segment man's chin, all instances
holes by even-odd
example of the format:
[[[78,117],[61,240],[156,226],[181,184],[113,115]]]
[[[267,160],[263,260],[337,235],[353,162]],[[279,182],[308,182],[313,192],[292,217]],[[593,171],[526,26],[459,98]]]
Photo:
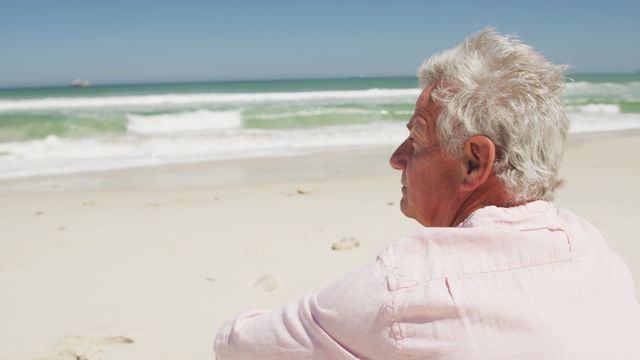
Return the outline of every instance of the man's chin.
[[[403,214],[407,217],[412,218],[412,217],[408,208],[407,202],[405,198],[403,197],[400,202],[400,209]]]

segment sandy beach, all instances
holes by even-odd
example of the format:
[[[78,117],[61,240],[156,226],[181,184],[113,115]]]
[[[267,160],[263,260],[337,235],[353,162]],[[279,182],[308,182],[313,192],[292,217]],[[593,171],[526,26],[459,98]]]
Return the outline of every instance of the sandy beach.
[[[212,342],[217,329],[237,312],[253,308],[273,308],[325,286],[347,272],[372,260],[390,242],[420,226],[399,212],[400,174],[388,166],[389,146],[370,149],[332,152],[293,157],[246,159],[0,181],[0,310],[0,359],[16,360],[31,359],[213,359]],[[636,131],[572,136],[561,170],[565,183],[555,203],[592,221],[633,271],[637,292],[640,287],[640,245],[634,223],[640,219],[637,152],[640,134]]]

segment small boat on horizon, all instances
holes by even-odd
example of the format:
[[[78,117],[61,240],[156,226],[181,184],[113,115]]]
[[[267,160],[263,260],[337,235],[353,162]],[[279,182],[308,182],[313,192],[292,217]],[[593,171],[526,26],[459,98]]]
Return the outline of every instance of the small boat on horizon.
[[[73,87],[87,87],[91,86],[91,82],[89,80],[83,79],[77,79],[72,81],[71,80],[70,86]]]

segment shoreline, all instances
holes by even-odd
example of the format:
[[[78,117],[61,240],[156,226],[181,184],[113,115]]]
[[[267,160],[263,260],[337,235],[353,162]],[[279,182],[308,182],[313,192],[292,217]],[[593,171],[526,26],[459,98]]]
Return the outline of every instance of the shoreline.
[[[334,149],[298,155],[254,157],[231,159],[212,160],[190,163],[168,164],[120,169],[69,173],[65,174],[35,176],[0,180],[0,193],[24,192],[93,191],[108,191],[150,189],[199,188],[210,186],[220,186],[225,187],[243,185],[279,183],[285,181],[324,181],[332,179],[386,175],[395,171],[388,166],[388,158],[396,147],[383,145],[357,149],[352,148],[342,149]],[[290,170],[304,168],[299,173]]]
[[[331,178],[349,178],[355,176],[367,176],[384,175],[394,171],[386,164],[380,165],[379,159],[392,153],[396,146],[376,146],[363,149],[335,149],[298,155],[282,156],[254,157],[214,160],[189,163],[167,164],[119,169],[94,171],[4,179],[0,179],[0,193],[12,192],[85,191],[95,190],[106,191],[149,189],[198,188],[210,186],[221,186],[225,187],[258,184],[279,183],[283,181],[324,180]],[[302,167],[304,171],[292,173],[291,169]],[[328,168],[331,172],[325,173]],[[368,166],[358,165],[364,163]]]
[[[395,172],[382,158],[388,159],[395,149],[396,145],[377,145],[364,148],[345,148],[327,149],[309,153],[280,156],[250,157],[227,159],[219,159],[185,163],[166,164],[115,169],[32,176],[16,178],[0,179],[0,194],[14,192],[103,191],[151,189],[196,188],[211,186],[230,186],[277,183],[285,181],[311,181],[344,178],[388,175]],[[634,137],[640,136],[640,129],[570,134],[567,143],[567,149],[584,143],[604,139]],[[304,171],[294,173],[289,169],[304,167]],[[330,168],[331,174],[324,172]]]

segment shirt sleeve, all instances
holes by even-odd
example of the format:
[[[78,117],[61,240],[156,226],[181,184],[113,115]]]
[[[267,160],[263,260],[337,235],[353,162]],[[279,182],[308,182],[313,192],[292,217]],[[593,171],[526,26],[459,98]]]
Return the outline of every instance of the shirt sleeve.
[[[389,334],[390,324],[385,313],[389,293],[384,268],[380,259],[356,271],[317,293],[305,296],[297,302],[289,304],[276,311],[251,311],[242,313],[219,330],[214,347],[218,360],[265,359],[339,359],[384,358],[395,345]]]

